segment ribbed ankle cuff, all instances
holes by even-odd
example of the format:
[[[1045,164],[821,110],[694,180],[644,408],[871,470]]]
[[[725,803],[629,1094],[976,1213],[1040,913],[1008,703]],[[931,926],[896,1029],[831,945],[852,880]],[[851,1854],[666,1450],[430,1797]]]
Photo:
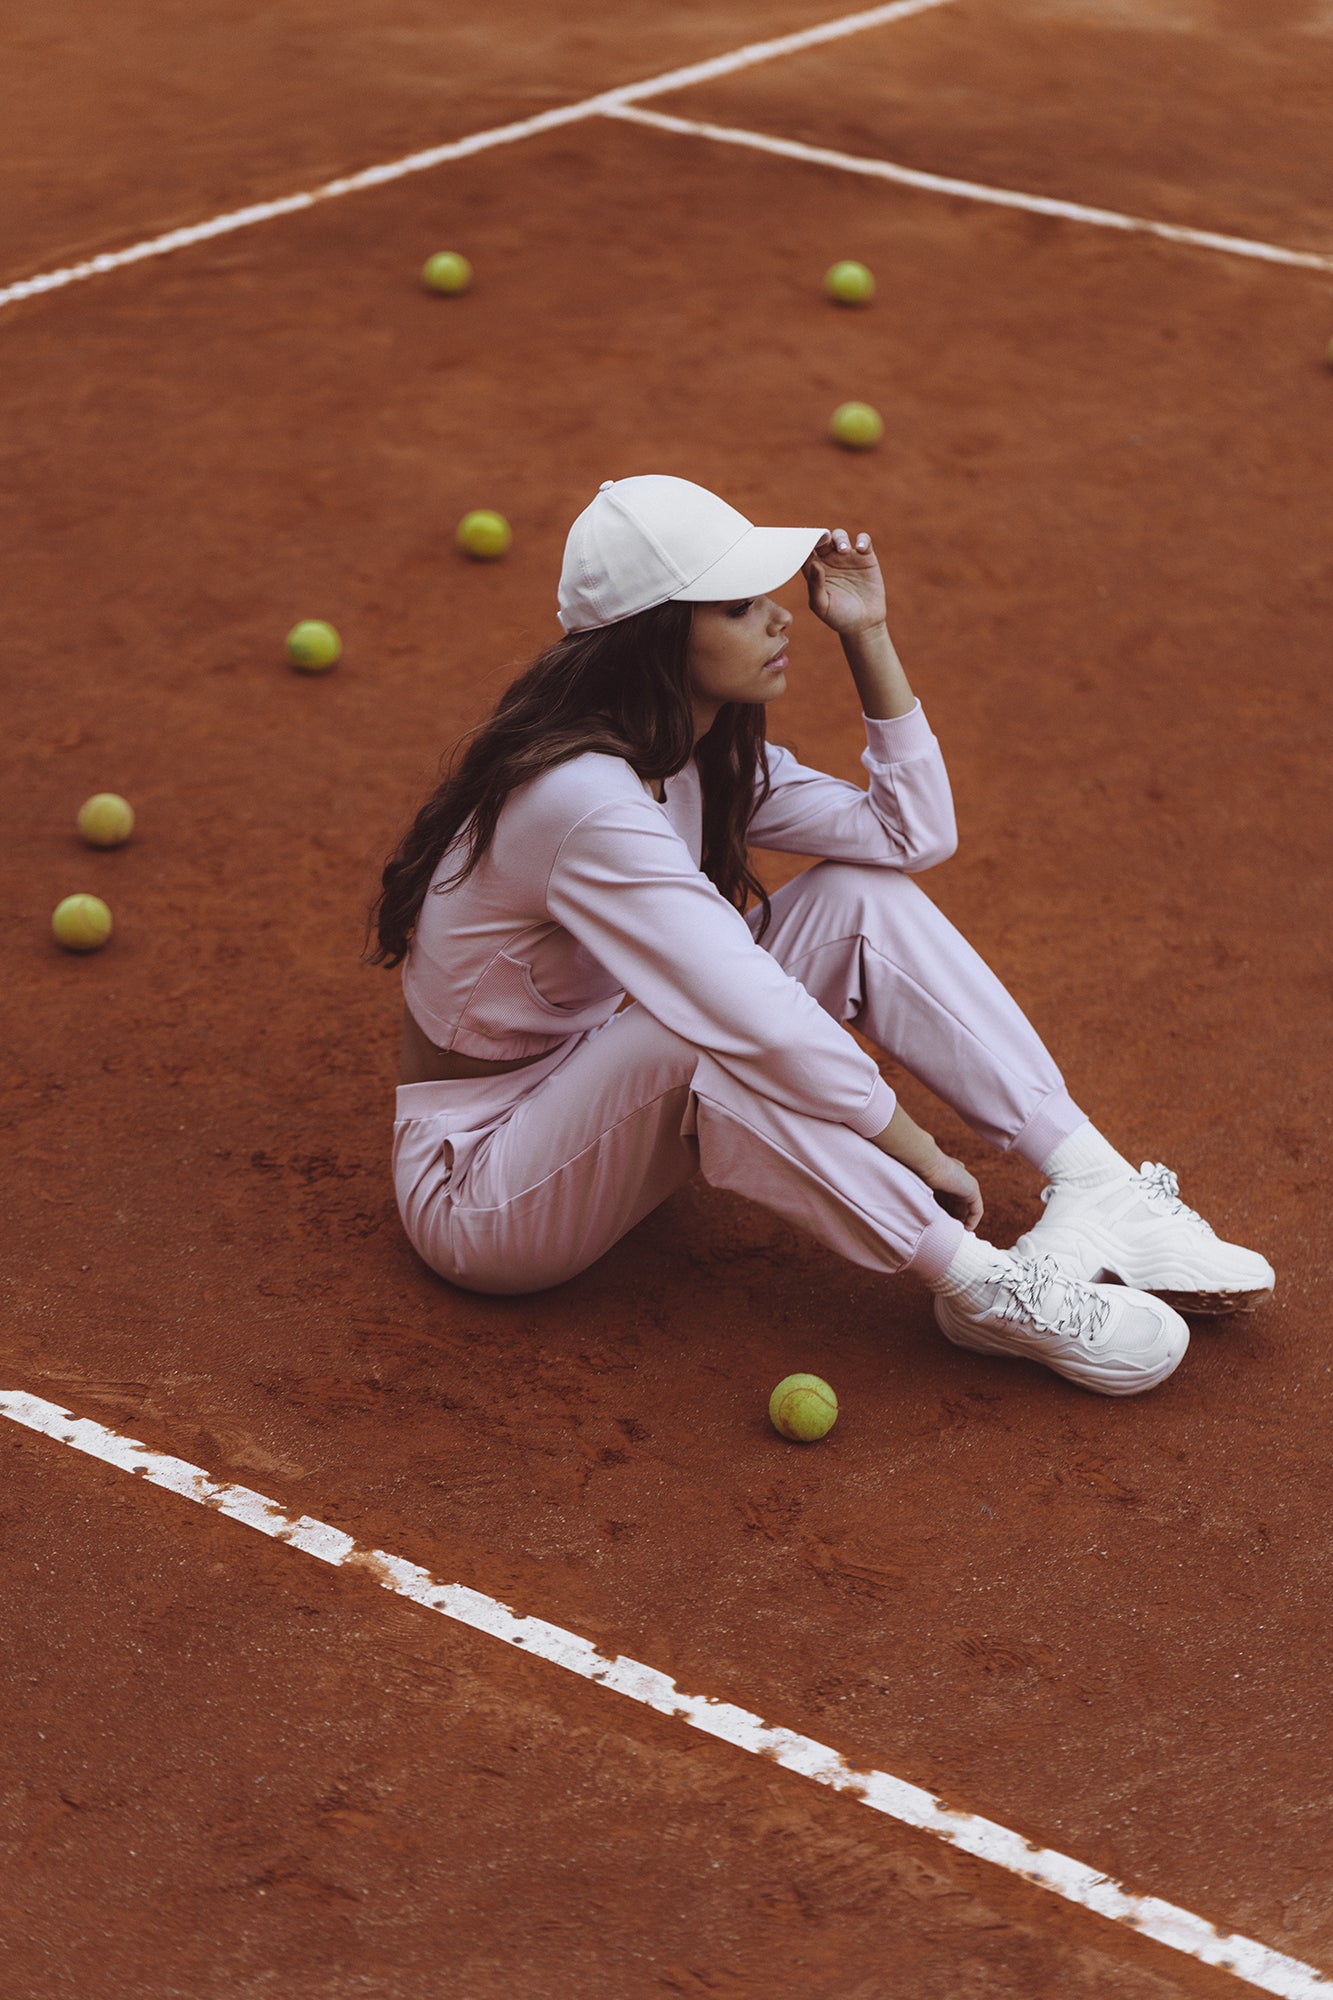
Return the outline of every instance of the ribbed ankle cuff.
[[[970,1243],[974,1241],[961,1222],[941,1211],[939,1217],[928,1223],[903,1269],[910,1271],[932,1291],[939,1288],[963,1241]]]
[[[1010,1142],[1006,1150],[1017,1154],[1040,1171],[1045,1171],[1044,1163],[1062,1142],[1089,1122],[1086,1114],[1062,1088],[1042,1101],[1023,1128]]]

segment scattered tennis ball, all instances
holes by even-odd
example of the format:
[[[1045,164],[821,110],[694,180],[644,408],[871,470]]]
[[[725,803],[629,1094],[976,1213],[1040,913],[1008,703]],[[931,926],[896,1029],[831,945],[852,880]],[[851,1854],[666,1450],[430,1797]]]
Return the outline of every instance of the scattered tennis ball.
[[[874,299],[875,283],[872,273],[863,263],[846,259],[831,266],[825,276],[825,289],[830,299],[843,304],[862,304]]]
[[[422,281],[429,290],[443,295],[454,295],[465,291],[472,283],[473,269],[467,258],[456,252],[440,252],[429,257],[422,269]]]
[[[95,895],[79,893],[66,897],[57,906],[52,917],[52,932],[58,944],[69,951],[86,952],[98,949],[106,943],[112,931],[112,916],[107,904]]]
[[[286,647],[289,659],[294,666],[305,672],[320,672],[328,670],[340,657],[342,648],[340,636],[333,626],[322,620],[303,620],[287,634]]]
[[[811,1374],[797,1373],[784,1378],[773,1391],[769,1403],[770,1420],[781,1435],[795,1441],[815,1441],[825,1436],[832,1427],[838,1415],[837,1398],[832,1388],[820,1378]]]
[[[123,797],[110,793],[98,793],[86,800],[75,818],[78,833],[89,845],[100,848],[115,848],[128,840],[134,828],[135,816],[132,808]]]
[[[867,404],[853,401],[842,404],[834,412],[830,425],[831,436],[839,443],[853,449],[865,449],[876,445],[883,437],[884,427],[882,419],[877,411]]]
[[[491,510],[482,509],[469,512],[458,525],[457,540],[459,547],[471,557],[483,560],[495,559],[504,555],[512,544],[512,531],[503,516]]]

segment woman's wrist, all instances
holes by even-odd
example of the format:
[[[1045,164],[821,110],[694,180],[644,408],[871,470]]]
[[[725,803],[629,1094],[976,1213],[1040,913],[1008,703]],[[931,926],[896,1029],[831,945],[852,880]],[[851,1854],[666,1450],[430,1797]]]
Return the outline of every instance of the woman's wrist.
[[[870,1140],[876,1147],[923,1178],[934,1172],[943,1156],[942,1150],[932,1136],[916,1124],[898,1104],[889,1123],[880,1134]]]
[[[870,719],[889,720],[907,714],[917,703],[884,622],[863,629],[839,634],[841,644],[860,696],[863,713]]]

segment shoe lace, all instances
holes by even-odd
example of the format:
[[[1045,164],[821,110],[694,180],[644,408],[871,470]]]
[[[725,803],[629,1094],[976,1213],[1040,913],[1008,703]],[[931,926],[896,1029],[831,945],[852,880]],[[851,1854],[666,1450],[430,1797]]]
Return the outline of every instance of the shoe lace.
[[[1041,1253],[1029,1258],[1015,1259],[1004,1279],[1007,1295],[1000,1317],[1013,1320],[1025,1319],[1043,1331],[1086,1345],[1096,1345],[1110,1313],[1110,1302],[1089,1285],[1065,1272],[1049,1253]]]
[[[1145,1161],[1142,1165],[1138,1177],[1145,1196],[1152,1205],[1166,1213],[1192,1222],[1211,1235],[1215,1233],[1202,1216],[1188,1206],[1180,1199],[1178,1179],[1175,1173],[1164,1165]]]

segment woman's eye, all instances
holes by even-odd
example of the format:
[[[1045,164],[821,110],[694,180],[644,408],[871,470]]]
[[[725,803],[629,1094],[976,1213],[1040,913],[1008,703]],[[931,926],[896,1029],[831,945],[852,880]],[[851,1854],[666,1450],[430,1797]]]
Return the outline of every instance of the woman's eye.
[[[748,600],[729,607],[728,616],[734,619],[744,616],[753,605],[754,600]]]

